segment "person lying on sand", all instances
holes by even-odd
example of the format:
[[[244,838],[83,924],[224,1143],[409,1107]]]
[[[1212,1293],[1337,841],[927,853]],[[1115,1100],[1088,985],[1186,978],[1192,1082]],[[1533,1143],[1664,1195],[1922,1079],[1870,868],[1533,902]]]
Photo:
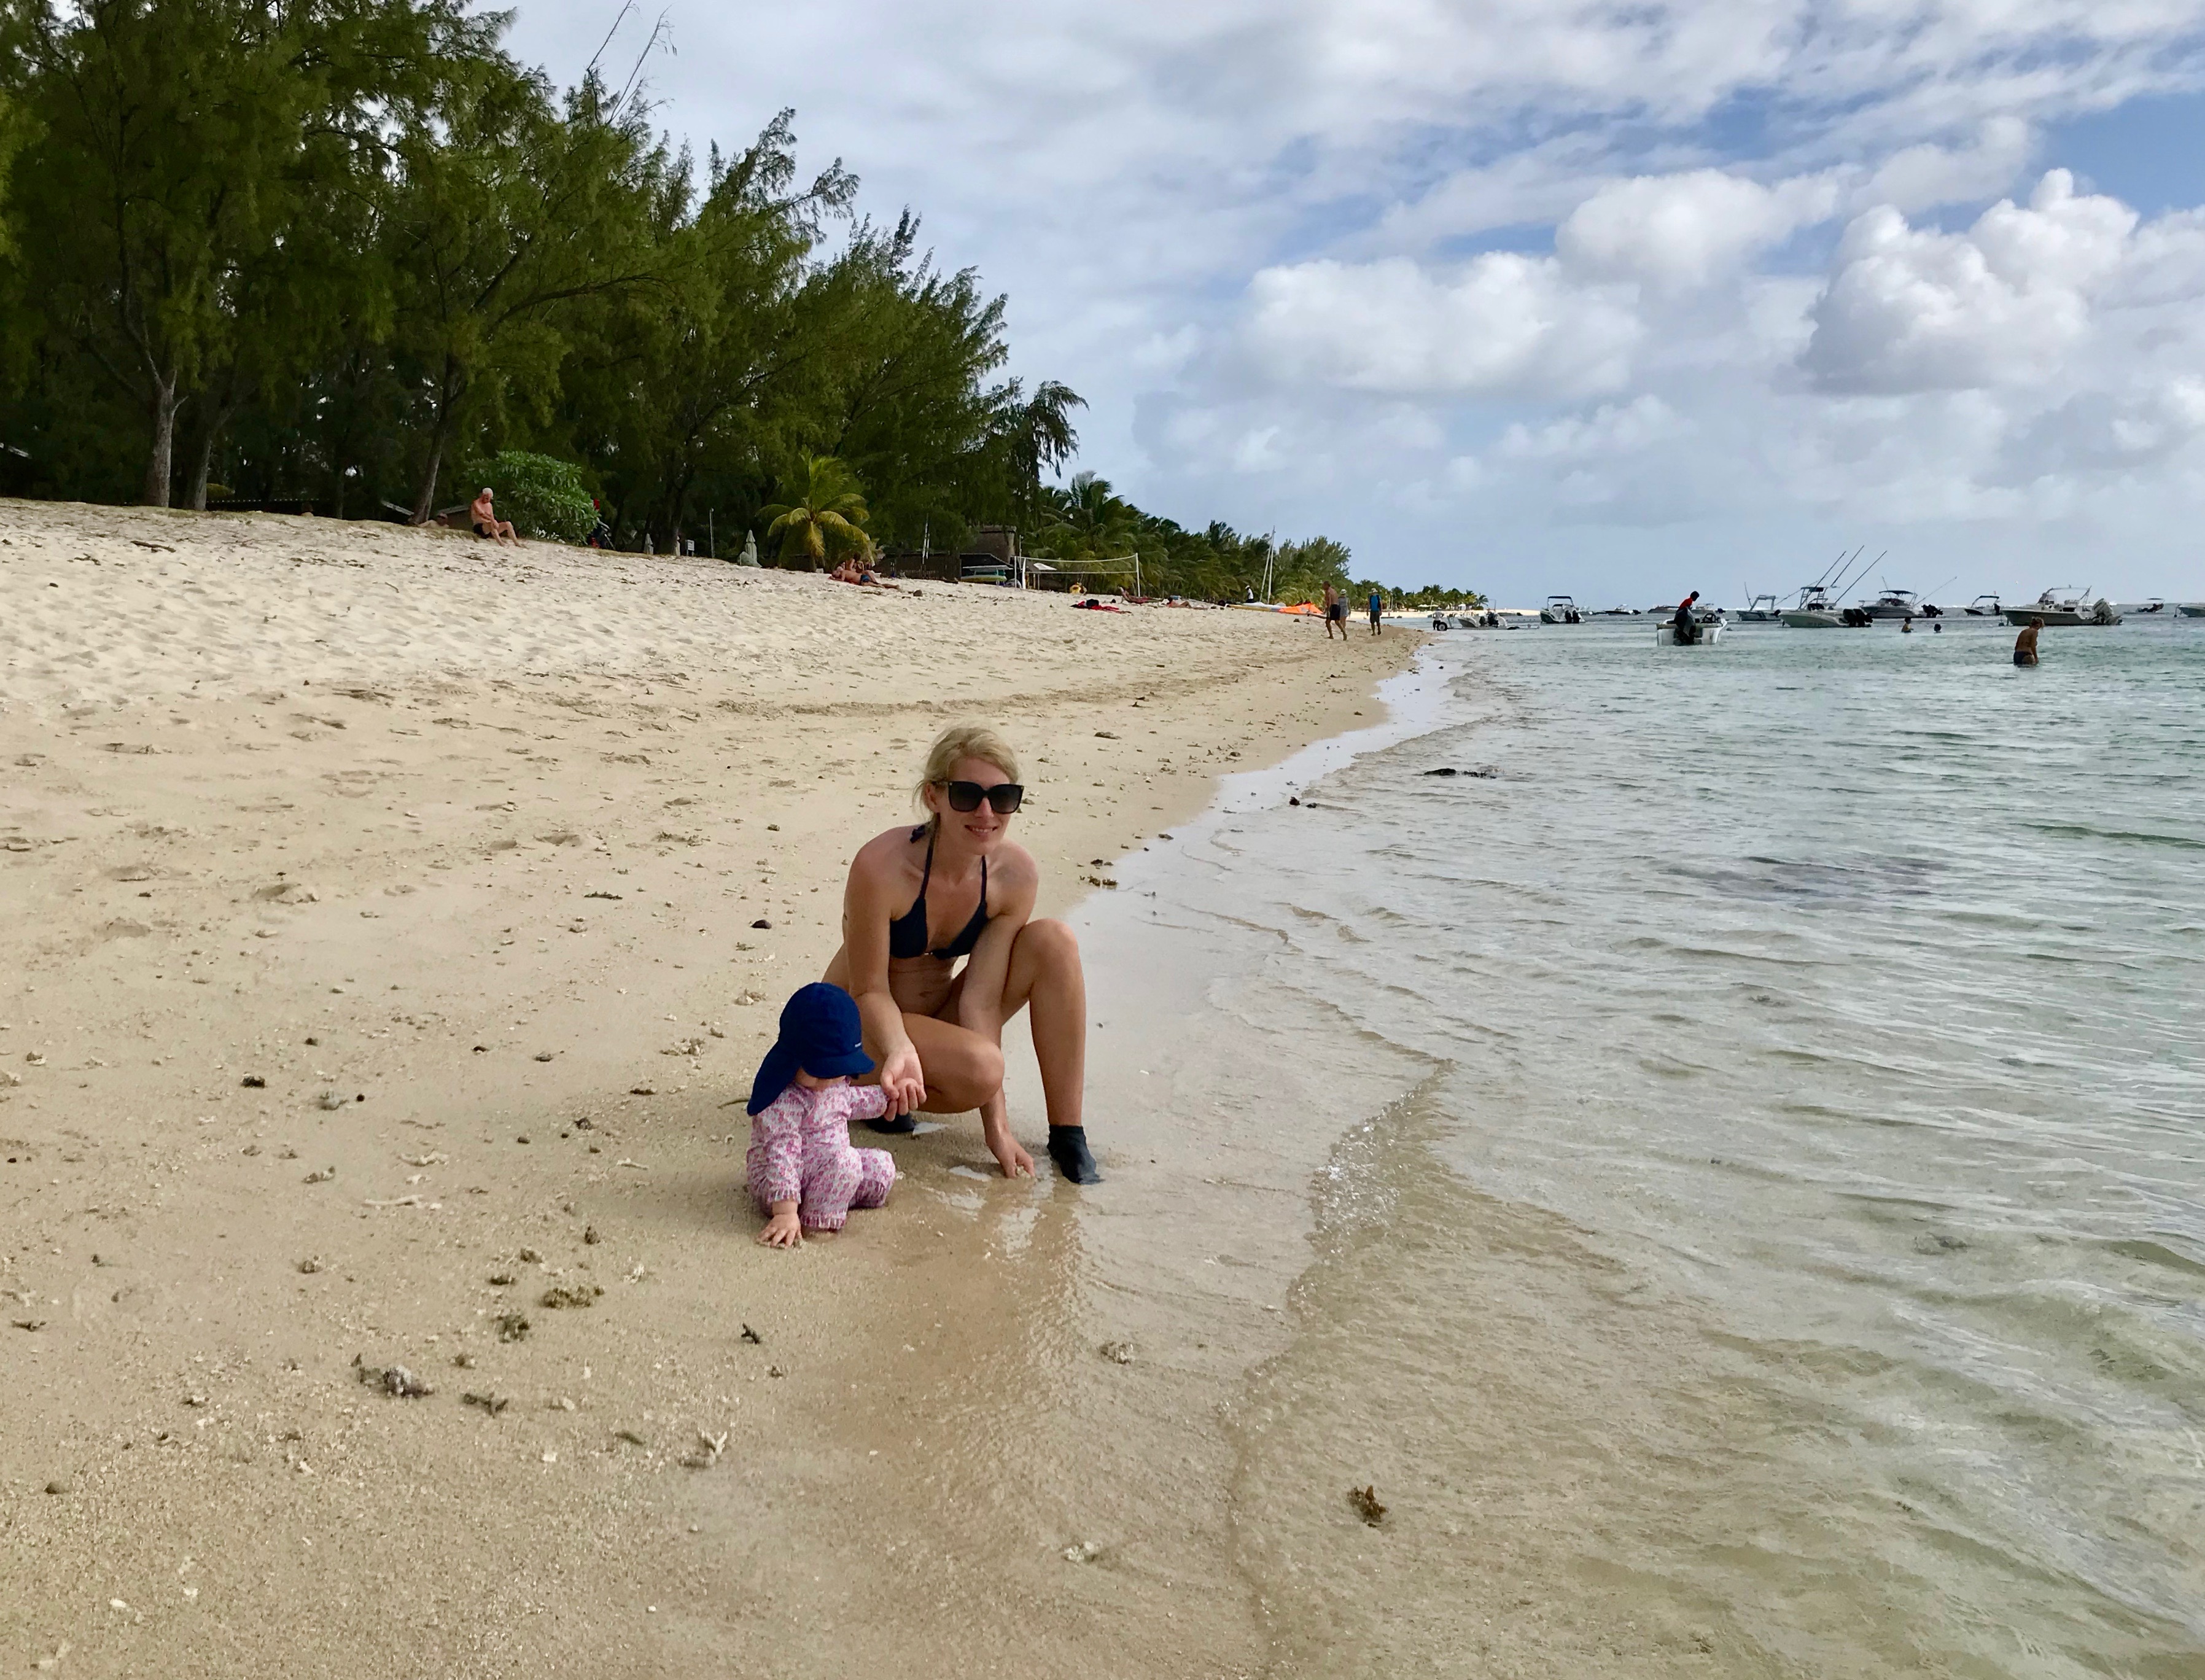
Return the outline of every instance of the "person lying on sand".
[[[493,505],[493,490],[485,486],[470,507],[470,519],[472,528],[478,537],[495,540],[502,545],[508,543],[516,547],[522,545],[512,524],[497,519]]]
[[[805,1233],[840,1231],[850,1209],[884,1206],[897,1175],[894,1159],[886,1150],[852,1147],[847,1121],[882,1115],[889,1101],[883,1089],[853,1086],[851,1077],[872,1072],[875,1063],[862,1050],[859,1011],[848,993],[835,986],[813,982],[793,994],[781,1012],[779,1037],[760,1065],[746,1107],[753,1121],[746,1161],[747,1189],[768,1221],[758,1240],[765,1246],[799,1246]]]
[[[1015,757],[995,730],[970,723],[945,729],[929,751],[918,796],[929,820],[915,827],[899,825],[865,844],[852,863],[845,891],[844,942],[827,967],[825,980],[853,994],[863,1022],[865,1048],[879,1064],[872,1076],[889,1097],[878,1131],[912,1131],[914,1111],[953,1114],[978,1108],[986,1143],[1007,1177],[1031,1176],[1034,1163],[1010,1131],[1000,1040],[1004,1023],[1027,1006],[1049,1122],[1049,1155],[1062,1175],[1080,1184],[1100,1182],[1082,1124],[1085,1070],[1085,988],[1076,937],[1062,921],[1031,918],[1040,879],[1033,856],[1007,839],[1007,822],[1023,802]]]
[[[852,558],[829,573],[829,579],[844,583],[881,589],[899,589],[900,585],[883,580],[868,567]]]

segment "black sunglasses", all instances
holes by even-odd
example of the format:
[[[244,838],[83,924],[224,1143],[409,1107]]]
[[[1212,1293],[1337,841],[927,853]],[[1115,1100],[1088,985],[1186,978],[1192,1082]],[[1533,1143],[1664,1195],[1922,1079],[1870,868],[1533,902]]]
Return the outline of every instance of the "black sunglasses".
[[[970,781],[950,781],[940,784],[944,789],[948,804],[953,810],[967,813],[976,810],[984,798],[996,814],[1007,816],[1019,810],[1025,792],[1021,784],[1008,782],[985,787]]]

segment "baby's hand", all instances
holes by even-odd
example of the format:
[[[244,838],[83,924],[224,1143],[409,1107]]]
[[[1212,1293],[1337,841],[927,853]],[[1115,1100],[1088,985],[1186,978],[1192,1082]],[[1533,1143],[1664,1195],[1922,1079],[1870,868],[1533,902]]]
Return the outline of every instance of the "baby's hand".
[[[803,1238],[798,1212],[793,1204],[775,1210],[758,1239],[761,1244],[778,1248],[789,1248],[801,1245]]]

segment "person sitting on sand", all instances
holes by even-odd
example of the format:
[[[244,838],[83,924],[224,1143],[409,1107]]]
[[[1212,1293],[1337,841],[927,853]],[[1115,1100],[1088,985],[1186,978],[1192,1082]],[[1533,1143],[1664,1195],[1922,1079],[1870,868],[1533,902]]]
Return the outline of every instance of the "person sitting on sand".
[[[493,490],[486,485],[471,505],[470,519],[473,530],[478,537],[495,540],[501,544],[522,545],[512,524],[497,519],[493,506]]]
[[[2032,616],[2029,623],[2018,635],[2012,659],[2016,666],[2035,666],[2039,663],[2038,638],[2046,621],[2040,616]]]
[[[1083,1126],[1086,1002],[1077,938],[1062,921],[1032,918],[1040,876],[1034,857],[1007,839],[1007,822],[1023,803],[1015,757],[1003,739],[987,727],[965,723],[944,729],[928,752],[918,798],[929,819],[916,827],[900,825],[868,841],[853,858],[846,887],[842,942],[824,977],[853,994],[888,1102],[879,1131],[911,1131],[913,1111],[948,1113],[979,1109],[984,1140],[1007,1177],[1031,1176],[1033,1160],[1013,1135],[1004,1095],[1003,1024],[1027,1006],[1049,1122],[1049,1154],[1061,1173],[1078,1184],[1100,1182]]]
[[[759,1066],[746,1107],[753,1122],[746,1166],[749,1191],[768,1221],[758,1239],[764,1245],[785,1248],[800,1244],[804,1233],[840,1231],[850,1209],[884,1206],[897,1175],[894,1159],[886,1150],[852,1147],[847,1121],[882,1115],[889,1100],[882,1088],[853,1086],[852,1077],[872,1072],[875,1063],[862,1050],[859,1011],[847,993],[838,987],[815,982],[799,988],[782,1010],[778,1038]]]

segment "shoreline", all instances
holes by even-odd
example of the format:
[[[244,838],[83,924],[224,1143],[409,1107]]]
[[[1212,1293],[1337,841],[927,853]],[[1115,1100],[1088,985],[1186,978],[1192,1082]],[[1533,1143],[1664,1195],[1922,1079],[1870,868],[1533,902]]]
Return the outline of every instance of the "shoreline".
[[[0,1466],[19,1511],[0,1558],[0,1641],[16,1659],[175,1672],[364,1671],[400,1660],[485,1674],[546,1659],[609,1674],[724,1672],[736,1649],[769,1670],[968,1656],[974,1617],[1009,1657],[1035,1653],[986,1565],[928,1556],[940,1480],[1009,1446],[942,1423],[900,1436],[894,1402],[984,1372],[1027,1396],[1063,1379],[1061,1312],[1076,1285],[1080,1192],[966,1178],[990,1166],[970,1117],[896,1145],[905,1179],[887,1210],[795,1256],[758,1250],[740,1196],[740,1090],[786,991],[824,962],[844,858],[901,815],[924,742],[950,715],[996,720],[1031,763],[1025,840],[1049,870],[1045,913],[1059,913],[1144,840],[1209,807],[1219,778],[1352,726],[1418,638],[1316,651],[1317,627],[1239,613],[1072,614],[1068,603],[943,585],[886,599],[799,575],[535,546],[514,557],[440,534],[294,519],[0,503],[0,754],[14,776],[0,817],[9,991],[0,1000],[0,1111],[10,1318],[11,1429]],[[354,1356],[407,1365],[439,1391],[420,1402],[389,1398],[354,1379]],[[877,1601],[908,1599],[890,1647]],[[852,1545],[879,1540],[874,1568],[853,1580]],[[499,1315],[530,1320],[525,1340],[497,1340]],[[543,1308],[562,1288],[593,1304]]]

